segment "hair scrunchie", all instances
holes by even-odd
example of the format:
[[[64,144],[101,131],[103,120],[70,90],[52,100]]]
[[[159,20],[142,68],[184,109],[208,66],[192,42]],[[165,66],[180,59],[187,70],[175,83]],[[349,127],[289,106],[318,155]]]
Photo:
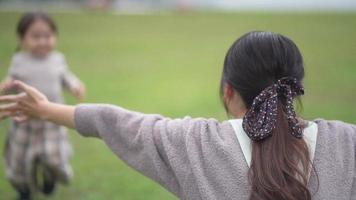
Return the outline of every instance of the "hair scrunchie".
[[[264,139],[272,135],[272,132],[276,127],[278,111],[278,104],[279,96],[283,96],[286,100],[285,105],[285,109],[289,126],[291,127],[291,133],[294,137],[298,138],[302,138],[303,134],[303,130],[302,126],[298,122],[294,109],[293,104],[293,98],[300,95],[304,95],[304,89],[300,82],[295,78],[289,77],[279,79],[276,83],[268,87],[261,92],[254,100],[250,108],[247,112],[243,119],[243,123],[242,125],[244,130],[251,140],[259,141]]]

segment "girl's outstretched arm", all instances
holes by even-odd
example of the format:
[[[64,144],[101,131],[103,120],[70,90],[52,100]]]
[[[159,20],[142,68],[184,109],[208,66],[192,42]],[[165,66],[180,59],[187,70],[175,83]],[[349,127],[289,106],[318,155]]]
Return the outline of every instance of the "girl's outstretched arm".
[[[85,86],[80,80],[69,68],[66,61],[64,56],[62,54],[61,56],[61,60],[63,68],[61,76],[62,85],[70,91],[77,99],[82,100],[83,100],[86,94],[85,87]]]
[[[86,93],[85,89],[85,85],[67,68],[66,68],[63,73],[62,78],[62,82],[63,86],[69,90],[77,99],[82,100],[84,99]]]
[[[16,88],[24,92],[13,95],[0,96],[0,120],[9,117],[17,116],[18,117],[13,119],[20,121],[25,119],[29,117],[52,121],[52,122],[72,128],[74,128],[74,111],[75,107],[71,106],[53,103],[49,102],[47,98],[36,89],[23,83],[19,81],[14,81],[4,85],[4,90]]]

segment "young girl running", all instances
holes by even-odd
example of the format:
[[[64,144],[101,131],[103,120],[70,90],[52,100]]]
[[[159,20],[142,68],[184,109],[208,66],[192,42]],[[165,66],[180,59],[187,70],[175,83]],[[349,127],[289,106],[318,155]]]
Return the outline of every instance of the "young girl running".
[[[3,118],[13,116],[26,116],[52,122],[74,128],[83,136],[96,137],[104,140],[114,153],[130,166],[159,183],[181,199],[197,199],[221,200],[225,199],[256,200],[317,200],[334,199],[343,200],[356,199],[356,173],[355,169],[356,141],[356,126],[339,121],[314,120],[308,121],[296,116],[293,106],[293,100],[304,94],[303,82],[304,70],[302,57],[296,45],[285,36],[269,32],[251,32],[238,39],[230,48],[225,59],[221,83],[221,95],[227,112],[235,119],[221,122],[214,119],[193,118],[173,119],[153,114],[144,114],[127,110],[118,106],[88,104],[74,107],[51,102],[36,89],[21,82],[13,82],[5,88],[19,88],[23,93],[0,97],[0,112]]]
[[[72,170],[69,164],[69,159],[71,152],[71,148],[66,135],[66,131],[64,127],[38,119],[33,119],[23,123],[13,121],[7,137],[5,148],[5,154],[6,174],[9,180],[19,193],[19,199],[30,199],[33,192],[41,189],[45,194],[49,194],[54,190],[56,181],[67,183],[72,175]],[[84,95],[84,88],[82,83],[69,71],[63,55],[59,52],[55,51],[57,27],[51,18],[46,14],[38,12],[24,14],[17,25],[17,32],[20,43],[18,52],[13,56],[9,72],[4,81],[19,80],[28,84],[37,89],[42,93],[52,102],[63,103],[62,89],[66,88],[78,98],[82,99]],[[16,118],[18,121],[22,118]]]

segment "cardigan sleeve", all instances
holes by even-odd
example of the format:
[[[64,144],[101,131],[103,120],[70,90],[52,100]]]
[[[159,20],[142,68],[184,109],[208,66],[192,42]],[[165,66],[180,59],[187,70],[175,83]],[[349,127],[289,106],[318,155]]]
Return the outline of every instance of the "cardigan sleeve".
[[[353,178],[352,189],[351,194],[351,198],[349,199],[356,199],[356,163],[354,165]],[[354,153],[355,151],[354,156],[355,156],[354,159],[356,161],[356,125],[352,124],[354,125],[351,125],[351,129],[353,132],[352,131],[353,136],[354,148]]]
[[[77,131],[84,136],[97,137],[105,141],[108,147],[122,160],[134,169],[156,181],[173,193],[178,196],[181,190],[175,169],[183,170],[189,167],[184,146],[185,129],[189,126],[191,118],[177,119],[172,120],[159,115],[149,114],[144,114],[127,110],[117,106],[98,104],[84,104],[76,107],[74,120]]]

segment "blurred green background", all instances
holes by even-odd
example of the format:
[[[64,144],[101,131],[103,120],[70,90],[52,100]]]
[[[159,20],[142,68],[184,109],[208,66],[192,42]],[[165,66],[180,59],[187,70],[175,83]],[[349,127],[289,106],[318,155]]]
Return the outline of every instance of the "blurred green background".
[[[120,15],[98,12],[80,12],[78,13],[61,13],[53,14],[59,28],[59,40],[58,49],[64,53],[71,68],[86,84],[88,92],[87,102],[113,103],[130,109],[153,113],[158,113],[171,117],[181,117],[187,115],[195,117],[213,117],[222,120],[226,119],[225,113],[219,99],[218,93],[219,81],[225,52],[235,39],[248,31],[257,30],[265,30],[277,32],[287,35],[295,41],[304,55],[306,71],[305,87],[306,95],[302,98],[304,107],[300,114],[308,119],[321,118],[342,120],[356,124],[356,13],[244,13],[172,13],[145,15]],[[75,154],[72,162],[75,174],[73,181],[68,187],[60,187],[53,199],[97,200],[118,199],[132,200],[155,199],[175,199],[173,196],[156,184],[126,166],[98,139],[84,139],[71,130],[71,140],[74,146]],[[15,29],[20,13],[0,12],[0,77],[4,77],[17,44]],[[0,199],[14,199],[16,195],[5,178],[3,170],[4,163],[0,161]],[[6,135],[7,122],[0,122],[0,147],[2,150]],[[67,96],[68,103],[76,104],[72,97]]]

